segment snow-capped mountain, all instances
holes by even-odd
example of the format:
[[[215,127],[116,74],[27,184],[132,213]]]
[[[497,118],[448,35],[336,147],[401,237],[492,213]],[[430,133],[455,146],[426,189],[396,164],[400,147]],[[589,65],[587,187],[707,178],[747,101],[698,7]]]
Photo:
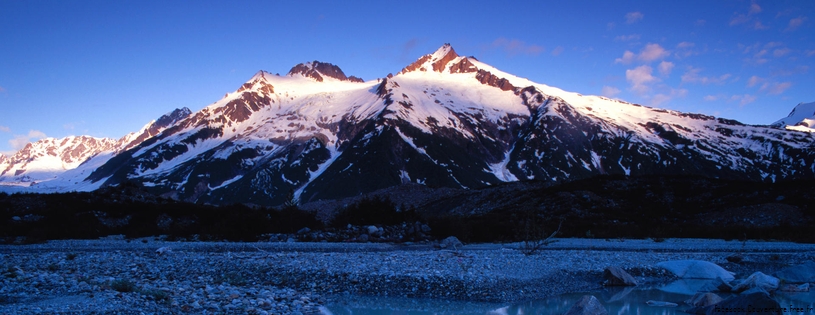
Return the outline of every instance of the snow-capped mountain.
[[[769,181],[793,178],[812,178],[815,173],[815,138],[812,134],[762,126],[748,126],[732,120],[647,107],[611,99],[568,92],[506,73],[470,57],[459,56],[449,44],[431,54],[423,56],[394,75],[368,81],[344,74],[338,66],[315,61],[294,66],[285,77],[260,71],[234,93],[168,126],[163,131],[120,152],[95,169],[84,181],[89,187],[126,182],[137,183],[154,192],[187,201],[222,204],[236,202],[272,205],[283,203],[292,193],[302,202],[351,196],[407,183],[418,183],[433,187],[477,188],[517,180],[569,181],[601,174],[682,174]]]
[[[810,103],[799,103],[788,116],[779,120],[772,124],[773,126],[786,128],[786,129],[810,132],[815,132],[815,101]]]
[[[162,116],[158,119],[147,124],[137,132],[133,132],[119,139],[101,138],[86,136],[71,136],[59,139],[53,138],[45,138],[29,144],[11,156],[5,157],[0,157],[0,183],[5,186],[31,186],[38,183],[39,190],[52,191],[73,190],[77,189],[86,190],[90,187],[75,187],[93,171],[118,152],[128,149],[157,134],[164,129],[191,114],[189,108],[181,108]],[[91,189],[99,186],[91,185]]]

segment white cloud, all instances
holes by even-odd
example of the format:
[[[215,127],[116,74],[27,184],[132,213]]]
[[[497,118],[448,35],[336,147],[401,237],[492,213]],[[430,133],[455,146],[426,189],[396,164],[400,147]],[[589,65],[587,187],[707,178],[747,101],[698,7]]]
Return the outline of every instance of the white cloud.
[[[631,90],[635,92],[640,94],[644,94],[648,92],[649,88],[647,84],[658,80],[656,77],[652,76],[653,69],[647,65],[643,65],[632,69],[626,70],[626,80],[632,85]]]
[[[12,130],[7,126],[0,126],[0,131],[5,132],[9,132]]]
[[[700,19],[695,22],[696,27],[697,26],[704,26],[706,24],[706,20],[702,19]]]
[[[27,135],[15,135],[13,139],[9,140],[9,143],[14,151],[17,151],[23,148],[29,143],[46,137],[46,134],[40,131],[36,130],[30,130]]]
[[[561,46],[557,46],[557,47],[553,49],[551,53],[553,56],[557,56],[561,54],[564,50],[565,49]]]
[[[622,57],[620,58],[615,59],[615,63],[628,64],[629,64],[635,59],[635,55],[633,52],[629,51],[625,51]]]
[[[762,30],[767,29],[770,27],[763,25],[760,21],[756,21],[754,25],[754,29],[758,30]]]
[[[713,77],[701,76],[700,73],[702,70],[701,68],[697,68],[689,67],[687,72],[681,76],[681,81],[690,83],[713,84],[722,84],[732,76],[729,74],[724,74],[717,77]]]
[[[607,86],[603,86],[603,87],[601,91],[601,95],[608,97],[614,97],[620,93],[621,91],[618,89],[614,87]]]
[[[625,15],[626,23],[628,24],[632,24],[644,18],[644,15],[640,12],[630,12]]]
[[[664,76],[665,76],[669,75],[674,66],[673,62],[662,61],[658,66],[659,73]]]
[[[493,48],[501,48],[510,55],[524,54],[531,55],[538,55],[544,51],[544,47],[539,45],[529,44],[517,39],[507,39],[502,37],[495,40],[492,44]]]
[[[788,26],[785,30],[786,31],[793,31],[795,30],[802,25],[807,18],[805,17],[797,17],[799,18],[794,18],[790,20]]]
[[[647,44],[645,48],[642,50],[638,56],[638,59],[647,62],[649,62],[664,58],[669,54],[667,51],[658,44]]]
[[[5,92],[6,90],[4,87],[0,86],[0,92]]]
[[[717,96],[712,95],[708,95],[703,98],[706,101],[715,101],[719,99],[719,97]]]

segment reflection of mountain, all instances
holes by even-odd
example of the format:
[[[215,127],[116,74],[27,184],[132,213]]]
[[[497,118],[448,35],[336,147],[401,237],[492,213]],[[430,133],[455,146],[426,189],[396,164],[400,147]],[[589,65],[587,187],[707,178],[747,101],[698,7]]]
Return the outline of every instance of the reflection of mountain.
[[[91,167],[80,177],[89,188],[131,181],[163,195],[189,201],[221,204],[239,202],[269,205],[281,204],[292,191],[302,201],[342,198],[410,183],[431,187],[480,188],[511,181],[528,180],[562,182],[605,174],[644,175],[679,174],[762,181],[814,177],[813,135],[767,127],[744,125],[732,120],[652,108],[596,96],[586,96],[543,85],[498,70],[471,57],[459,56],[450,45],[445,45],[432,54],[423,56],[395,75],[366,82],[343,73],[337,66],[316,61],[297,65],[284,77],[260,71],[237,90],[212,105],[168,125],[164,130]]]

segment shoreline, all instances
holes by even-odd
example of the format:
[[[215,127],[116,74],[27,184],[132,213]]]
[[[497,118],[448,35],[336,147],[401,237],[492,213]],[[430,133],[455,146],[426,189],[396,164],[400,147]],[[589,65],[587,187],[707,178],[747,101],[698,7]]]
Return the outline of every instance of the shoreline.
[[[470,244],[457,249],[438,250],[427,244],[341,243],[276,243],[166,242],[153,239],[123,240],[102,239],[98,240],[64,240],[28,245],[0,245],[3,276],[0,280],[0,313],[150,311],[160,314],[213,311],[265,314],[293,313],[316,314],[327,297],[341,295],[363,295],[487,302],[518,302],[601,288],[602,270],[609,266],[622,267],[643,284],[672,279],[656,263],[669,260],[697,259],[710,261],[736,273],[737,279],[758,270],[768,274],[785,267],[815,259],[815,245],[784,242],[734,241],[694,239],[640,240],[560,239],[532,255],[525,255],[518,250],[520,243],[498,244]],[[744,258],[740,263],[728,262],[726,257],[737,253]],[[131,290],[121,290],[121,283],[132,285]],[[155,253],[158,248],[166,248],[163,254]]]

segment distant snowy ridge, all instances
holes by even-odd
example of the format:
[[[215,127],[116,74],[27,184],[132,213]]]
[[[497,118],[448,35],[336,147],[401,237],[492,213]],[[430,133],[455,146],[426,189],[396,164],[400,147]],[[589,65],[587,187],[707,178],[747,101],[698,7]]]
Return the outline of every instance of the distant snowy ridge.
[[[772,126],[783,127],[787,129],[809,132],[815,131],[815,101],[810,103],[799,103],[788,116],[779,120],[772,124]]]
[[[285,202],[292,192],[301,202],[348,197],[403,184],[416,183],[432,187],[477,188],[518,180],[567,181],[605,174],[637,175],[660,174],[680,174],[763,181],[815,177],[814,134],[763,126],[752,126],[726,119],[653,108],[605,98],[568,92],[503,72],[472,57],[460,56],[448,43],[431,54],[422,56],[396,74],[367,82],[345,74],[337,65],[316,61],[298,64],[282,77],[261,70],[234,92],[195,113],[184,112],[161,130],[103,158],[81,174],[75,172],[74,185],[90,188],[127,182],[138,184],[159,195],[194,202],[220,204],[237,202],[272,206]]]
[[[158,119],[147,124],[139,131],[130,133],[119,139],[101,138],[86,136],[70,136],[58,139],[54,138],[45,138],[28,144],[11,156],[0,157],[0,186],[26,187],[38,184],[38,190],[44,191],[83,190],[94,189],[98,186],[92,185],[84,188],[74,187],[84,180],[95,168],[101,165],[118,152],[128,149],[157,134],[168,126],[189,115],[191,111],[187,108],[181,108],[162,116]]]

